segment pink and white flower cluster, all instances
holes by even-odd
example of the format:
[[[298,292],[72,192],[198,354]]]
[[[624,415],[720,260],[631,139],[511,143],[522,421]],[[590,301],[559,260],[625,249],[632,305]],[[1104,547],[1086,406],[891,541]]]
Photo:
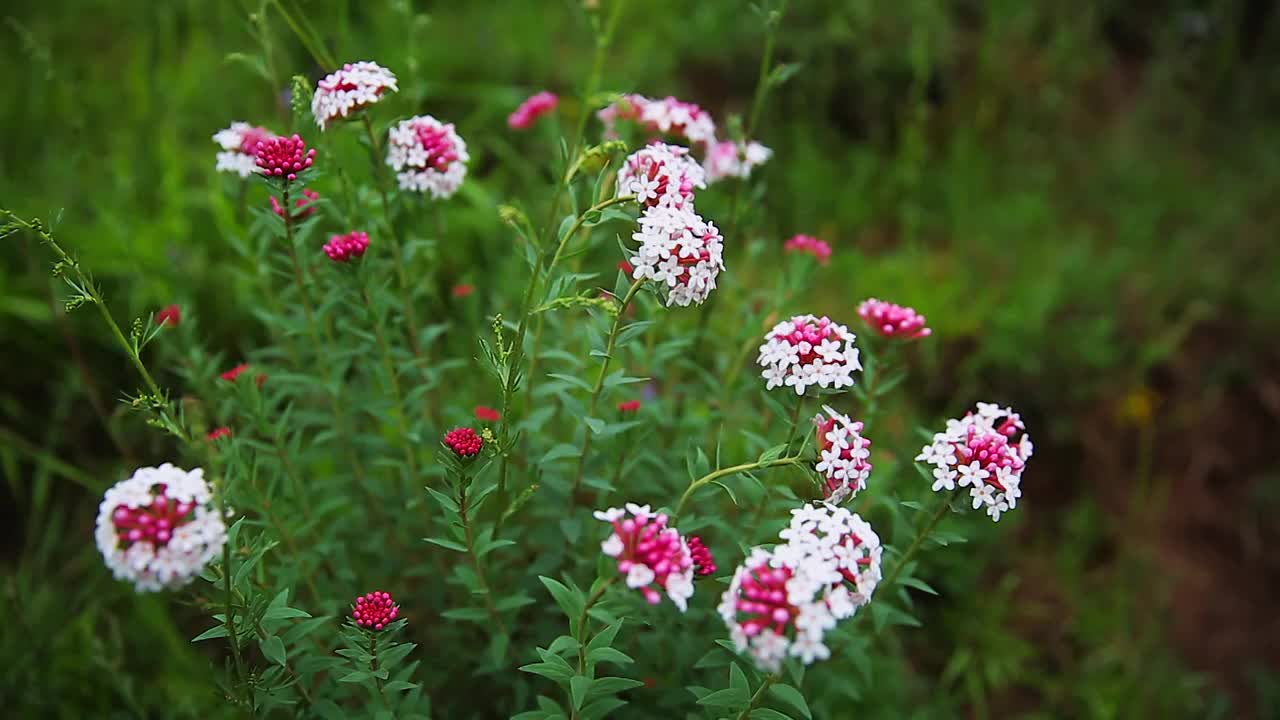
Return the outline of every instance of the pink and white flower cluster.
[[[656,100],[639,94],[629,94],[598,112],[597,116],[605,126],[605,138],[616,138],[618,121],[634,121],[651,135],[681,138],[690,146],[699,149],[702,154],[706,182],[713,183],[728,177],[747,178],[755,167],[768,161],[772,154],[772,150],[757,142],[740,142],[718,139],[715,121],[710,114],[699,106],[670,96]]]
[[[401,122],[390,131],[387,162],[397,173],[400,189],[432,194],[435,199],[448,198],[456,192],[464,180],[467,172],[466,164],[470,159],[465,141],[458,135],[453,124],[446,124],[429,115],[412,117]]]
[[[707,149],[704,163],[708,182],[713,183],[729,177],[745,179],[749,177],[755,168],[767,162],[772,156],[772,150],[758,142],[752,141],[744,143],[726,140],[714,143]]]
[[[328,125],[336,120],[348,118],[351,114],[378,102],[389,91],[398,91],[397,78],[391,71],[373,62],[362,61],[346,64],[337,71],[327,76],[318,83],[312,102],[312,110],[316,123],[321,130],[326,130]]]
[[[669,519],[665,514],[654,514],[648,505],[641,506],[628,502],[624,508],[611,508],[593,513],[595,518],[611,524],[614,531],[601,545],[602,553],[618,560],[618,570],[624,577],[628,587],[640,590],[651,605],[661,601],[660,591],[664,591],[681,612],[686,611],[688,600],[693,594],[694,563],[688,544],[676,529],[667,527]]]
[[[693,202],[680,205],[655,205],[646,209],[638,221],[638,227],[631,237],[640,245],[629,261],[633,267],[632,275],[635,280],[649,279],[667,286],[667,305],[685,306],[703,303],[715,288],[718,275],[723,268],[723,238],[713,223],[705,220],[694,211]]]
[[[869,460],[871,442],[861,435],[864,425],[861,421],[853,421],[848,417],[824,405],[824,414],[817,415],[814,419],[817,431],[820,460],[814,469],[823,476],[826,482],[825,492],[829,502],[838,504],[864,490],[873,467]]]
[[[216,171],[238,174],[243,179],[258,171],[256,161],[258,144],[264,141],[276,138],[275,134],[266,129],[243,122],[234,122],[231,126],[216,133],[212,138],[222,149],[216,156]]]
[[[706,188],[704,170],[690,157],[688,148],[653,142],[632,154],[626,159],[617,176],[617,196],[634,195],[637,202],[646,207],[661,205],[680,207],[693,201],[694,189]]]
[[[852,372],[862,369],[858,349],[854,347],[855,335],[844,326],[833,322],[826,316],[801,315],[779,323],[766,335],[765,342],[759,349],[758,364],[763,368],[762,375],[767,381],[767,389],[784,386],[793,387],[798,395],[803,395],[807,388],[814,386],[837,389],[853,386]]]
[[[824,641],[825,634],[868,602],[881,577],[882,548],[878,536],[864,520],[847,510],[822,503],[811,504],[792,510],[792,523],[779,534],[783,542],[771,551],[756,547],[736,572],[718,607],[738,652],[748,652],[763,671],[776,672],[786,657],[795,657],[805,664],[829,658],[830,652]]]
[[[813,236],[798,234],[784,242],[784,251],[788,253],[800,253],[813,255],[821,265],[826,265],[830,260],[832,249],[828,243]]]
[[[1033,445],[1018,414],[1009,408],[990,403],[978,403],[976,411],[967,413],[963,418],[948,420],[945,431],[934,435],[932,443],[924,447],[915,460],[934,465],[932,490],[936,492],[968,487],[974,510],[984,508],[993,521],[998,521],[1003,513],[1015,508],[1021,495],[1020,481],[1027,462],[1033,453]]]
[[[187,471],[167,463],[157,467],[138,468],[131,476],[108,489],[100,505],[96,523],[95,539],[106,564],[116,578],[133,582],[138,592],[180,588],[201,572],[207,563],[220,554],[227,539],[227,528],[213,501],[212,493],[199,468]]]
[[[931,336],[932,330],[926,326],[926,318],[913,309],[873,298],[869,298],[861,303],[858,310],[860,317],[873,329],[881,335],[887,338],[917,339]]]

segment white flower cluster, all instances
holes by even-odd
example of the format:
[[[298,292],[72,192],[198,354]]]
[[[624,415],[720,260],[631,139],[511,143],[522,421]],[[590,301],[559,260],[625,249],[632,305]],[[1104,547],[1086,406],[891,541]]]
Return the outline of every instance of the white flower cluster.
[[[997,522],[1004,512],[1015,508],[1021,495],[1020,482],[1026,464],[1033,452],[1033,446],[1019,415],[1011,408],[989,403],[977,403],[977,410],[960,419],[948,419],[945,431],[934,435],[932,442],[924,447],[915,460],[934,466],[932,491],[938,492],[968,487],[974,510],[985,508],[987,515]]]
[[[329,123],[341,118],[347,118],[352,113],[378,102],[388,90],[398,91],[397,77],[389,70],[369,61],[346,64],[340,69],[321,80],[318,84],[312,100],[312,110],[316,123],[321,130],[326,130]]]
[[[657,205],[647,208],[638,221],[638,229],[631,237],[640,244],[631,260],[634,280],[650,279],[667,286],[667,305],[687,306],[704,302],[715,288],[718,275],[723,268],[723,239],[714,224],[696,213],[692,201],[681,205]]]
[[[659,100],[651,100],[645,99],[640,108],[640,120],[664,134],[675,133],[682,135],[692,144],[706,144],[714,142],[716,137],[716,127],[712,116],[697,105],[669,96]]]
[[[465,141],[458,135],[452,123],[446,124],[431,116],[418,116],[402,121],[390,131],[387,164],[396,170],[400,189],[428,193],[435,199],[449,198],[458,190],[467,175],[466,163],[470,160]]]
[[[817,428],[820,460],[814,468],[825,477],[828,502],[839,504],[865,488],[872,469],[870,461],[870,441],[861,435],[864,423],[853,420],[824,404],[823,409],[826,415],[819,414],[813,419]]]
[[[116,578],[133,582],[138,592],[179,588],[200,573],[207,563],[218,556],[227,540],[227,528],[213,501],[211,491],[200,468],[187,471],[167,463],[157,467],[138,468],[132,476],[108,489],[100,505],[94,537],[106,564]]]
[[[710,184],[728,177],[734,177],[744,179],[749,178],[754,169],[768,161],[773,154],[772,150],[758,142],[753,141],[745,143],[730,141],[721,141],[709,146],[704,161],[706,177]]]
[[[637,202],[643,206],[662,205],[680,206],[692,201],[694,189],[706,188],[704,170],[690,157],[688,148],[654,142],[630,155],[617,174],[617,196],[634,195]]]
[[[694,593],[694,564],[688,544],[677,529],[666,527],[670,517],[664,514],[654,514],[649,506],[626,503],[624,508],[612,508],[594,513],[594,518],[613,525],[614,531],[600,546],[605,555],[618,559],[618,569],[624,575],[627,586],[641,591],[649,603],[656,604],[660,601],[659,589],[663,589],[668,597],[682,613],[687,610],[688,601]]]
[[[827,659],[831,654],[824,641],[825,633],[866,605],[881,577],[882,548],[878,536],[862,518],[844,509],[822,504],[809,504],[792,511],[792,523],[779,534],[785,542],[770,551],[755,547],[733,578],[717,609],[729,628],[732,641],[740,652],[749,652],[763,671],[776,672],[788,655],[806,664]]]
[[[256,148],[258,143],[276,137],[273,133],[245,122],[234,122],[231,126],[216,133],[212,138],[222,149],[216,156],[216,171],[234,173],[245,179],[259,170],[256,161]]]
[[[826,317],[818,318],[812,315],[801,315],[779,323],[766,335],[765,342],[759,349],[758,363],[762,368],[762,377],[767,380],[767,389],[784,386],[793,387],[797,395],[803,395],[809,386],[838,389],[853,386],[852,372],[862,369],[858,349],[854,347],[855,334]]]

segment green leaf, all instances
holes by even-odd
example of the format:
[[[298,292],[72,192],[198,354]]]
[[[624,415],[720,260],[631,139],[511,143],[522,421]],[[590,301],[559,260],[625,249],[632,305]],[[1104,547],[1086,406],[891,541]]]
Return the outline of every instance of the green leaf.
[[[588,652],[598,649],[611,646],[624,621],[623,619],[619,619],[604,628],[591,639],[587,646]]]
[[[586,698],[587,694],[590,690],[593,683],[592,677],[580,676],[575,676],[570,679],[570,696],[572,704],[572,708],[576,710],[580,709]]]
[[[357,683],[364,682],[372,678],[373,674],[367,671],[358,670],[349,673],[338,679],[339,682],[350,683]]]
[[[548,649],[549,652],[561,655],[571,652],[575,652],[580,647],[580,643],[574,638],[568,635],[561,635],[552,642]]]
[[[901,584],[915,588],[929,594],[937,596],[940,594],[937,591],[925,582],[914,577],[907,577],[900,580]]]
[[[572,670],[566,667],[561,667],[550,663],[544,662],[525,665],[518,668],[521,671],[543,676],[556,682],[562,682],[576,675]]]
[[[807,719],[813,717],[802,693],[791,685],[775,684],[770,689],[770,693],[776,697],[782,702],[798,711]]]
[[[593,434],[601,434],[605,429],[606,425],[605,421],[597,418],[589,417],[583,417],[583,420]]]
[[[587,656],[588,663],[601,663],[606,662],[618,665],[625,665],[634,662],[631,657],[612,647],[602,647],[589,652]]]
[[[739,504],[733,491],[725,483],[715,480],[711,483],[720,487],[728,494],[735,507]]]
[[[456,608],[446,610],[441,613],[442,616],[451,619],[478,622],[488,622],[489,618],[488,612],[484,609],[480,608]]]
[[[750,700],[748,692],[741,688],[729,688],[710,693],[698,700],[698,704],[713,707],[737,708],[746,706]]]
[[[389,692],[396,692],[410,690],[419,686],[417,684],[401,680],[394,680],[384,684],[384,691]]]
[[[739,688],[745,690],[749,690],[749,684],[745,673],[738,663],[734,662],[730,664],[729,677],[729,682],[730,688]]]
[[[544,465],[557,460],[568,457],[577,457],[580,453],[580,447],[566,443],[561,443],[552,447],[542,458],[539,464]]]
[[[287,653],[282,639],[278,636],[273,635],[268,637],[260,642],[260,648],[263,654],[268,660],[276,663],[283,667],[287,661]]]
[[[787,444],[780,444],[769,448],[760,455],[757,462],[762,463],[778,459],[783,456],[783,454],[787,448]]]
[[[459,506],[455,500],[447,495],[427,486],[425,489],[431,494],[442,507],[446,510],[456,513],[460,511]]]
[[[587,381],[576,376],[558,373],[548,373],[548,377],[563,381],[587,392],[591,392],[594,388]]]
[[[643,686],[643,682],[631,678],[613,677],[603,677],[595,680],[593,685],[590,690],[589,696],[604,696],[613,695],[631,689]]]
[[[754,708],[749,717],[766,720],[794,720],[791,717],[771,708]]]
[[[462,553],[467,553],[468,551],[467,547],[461,543],[443,538],[424,538],[428,542],[452,550]]]
[[[209,629],[192,639],[193,643],[211,639],[226,637],[229,635],[225,624],[219,624]]]
[[[538,576],[540,580],[550,593],[569,619],[572,633],[576,633],[576,627],[585,605],[585,599],[580,592],[576,592],[555,579],[544,576]]]

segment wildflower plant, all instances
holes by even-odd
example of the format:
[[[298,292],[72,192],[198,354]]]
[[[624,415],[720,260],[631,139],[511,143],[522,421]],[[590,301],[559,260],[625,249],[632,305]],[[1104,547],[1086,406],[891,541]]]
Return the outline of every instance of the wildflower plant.
[[[214,351],[198,307],[154,309],[122,329],[104,293],[47,222],[3,213],[0,235],[27,234],[49,247],[71,311],[91,305],[139,379],[125,403],[165,437],[164,457],[121,478],[102,496],[95,534],[108,574],[200,614],[218,696],[242,716],[402,718],[477,714],[536,719],[629,716],[835,716],[822,663],[850,657],[864,689],[887,627],[916,624],[910,589],[931,594],[920,553],[964,538],[950,512],[970,504],[996,519],[1017,505],[1031,447],[1020,415],[986,403],[932,437],[912,471],[900,437],[881,431],[876,418],[911,364],[890,354],[891,341],[931,336],[918,312],[871,300],[859,310],[875,336],[869,345],[823,313],[853,314],[847,302],[810,296],[796,272],[772,267],[768,287],[752,288],[736,274],[752,242],[765,236],[747,199],[763,173],[787,161],[756,141],[764,99],[788,74],[771,59],[781,8],[762,10],[766,52],[749,116],[717,122],[710,108],[683,100],[605,91],[607,48],[618,39],[622,2],[586,8],[597,53],[578,98],[535,95],[495,128],[422,116],[400,93],[396,58],[340,65],[304,18],[287,23],[328,74],[317,85],[295,77],[291,115],[280,136],[244,122],[217,133],[215,167],[252,181],[244,215],[228,232],[236,294],[259,324],[232,354]],[[499,161],[485,135],[523,129],[563,105],[567,135],[541,155],[554,184],[488,206],[487,168]],[[831,246],[798,235],[777,256],[821,273]]]

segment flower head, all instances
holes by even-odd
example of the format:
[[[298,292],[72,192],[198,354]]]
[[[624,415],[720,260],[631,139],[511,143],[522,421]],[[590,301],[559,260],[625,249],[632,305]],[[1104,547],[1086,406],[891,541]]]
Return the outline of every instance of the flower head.
[[[466,164],[469,160],[466,144],[456,132],[453,124],[444,124],[431,116],[418,116],[402,121],[390,131],[387,164],[396,170],[400,189],[429,193],[436,199],[449,198],[459,189],[467,173]]]
[[[363,256],[369,245],[369,237],[367,233],[359,231],[353,231],[345,235],[333,235],[328,243],[323,246],[323,250],[328,257],[335,262],[345,263]]]
[[[831,246],[826,242],[809,235],[798,234],[787,240],[784,246],[784,250],[789,253],[805,253],[813,255],[822,266],[828,264],[832,253]]]
[[[749,177],[754,169],[768,161],[774,153],[767,147],[755,141],[747,143],[728,141],[722,141],[711,144],[708,148],[704,160],[705,175],[708,183],[714,183],[729,177],[745,179]]]
[[[689,150],[683,147],[654,142],[630,155],[618,172],[617,183],[617,196],[634,195],[638,203],[645,206],[666,205],[679,207],[693,200],[693,189],[705,187],[703,169],[689,157]]]
[[[696,576],[707,576],[712,575],[718,570],[710,550],[697,535],[687,538],[687,542],[694,565],[694,571]]]
[[[207,439],[212,442],[228,437],[232,435],[232,431],[229,427],[223,426],[213,430],[207,434]]]
[[[235,122],[229,127],[214,134],[213,139],[222,149],[216,156],[216,171],[237,174],[244,179],[256,171],[257,144],[277,137],[268,130],[242,122]]]
[[[862,519],[844,509],[821,505],[807,505],[794,511],[792,523],[781,535],[786,542],[769,551],[756,547],[733,578],[719,605],[719,612],[730,629],[731,638],[739,651],[749,651],[761,669],[775,672],[787,656],[795,657],[805,664],[830,657],[824,641],[825,633],[866,604],[880,579],[882,550],[878,537]]]
[[[187,471],[167,463],[158,467],[140,467],[128,478],[108,489],[99,507],[95,538],[106,564],[116,578],[131,581],[139,592],[176,588],[184,585],[201,572],[206,564],[220,553],[227,539],[225,521],[214,505],[212,493],[199,468]]]
[[[325,131],[329,123],[341,118],[347,118],[351,114],[378,102],[389,91],[398,91],[397,78],[391,71],[372,62],[364,61],[346,64],[340,69],[321,80],[318,84],[312,100],[312,111],[318,127]]]
[[[454,297],[467,297],[473,294],[475,290],[474,285],[464,283],[454,286],[451,292]]]
[[[814,417],[817,432],[820,460],[815,469],[824,476],[826,483],[825,491],[829,501],[838,504],[864,490],[872,468],[869,458],[871,442],[861,435],[863,424],[824,406],[824,413]]]
[[[508,124],[510,128],[522,130],[529,128],[539,118],[554,111],[558,104],[558,96],[548,91],[543,91],[528,97],[508,118]]]
[[[694,563],[688,545],[676,529],[666,527],[669,519],[665,514],[653,515],[648,506],[637,506],[628,502],[625,509],[612,508],[594,513],[595,518],[612,524],[613,532],[602,544],[602,553],[618,560],[618,570],[626,579],[628,587],[640,590],[650,605],[661,602],[661,589],[683,613],[687,608],[687,601],[693,594]]]
[[[970,412],[958,420],[949,420],[945,431],[934,435],[933,440],[915,459],[934,466],[932,490],[936,492],[968,487],[975,511],[984,508],[993,521],[998,521],[1001,514],[1016,507],[1021,494],[1020,483],[1023,471],[1033,451],[1032,443],[1018,414],[1011,409],[988,403],[978,403],[976,412]]]
[[[443,442],[460,457],[467,458],[473,457],[479,454],[483,447],[483,440],[472,428],[466,427],[452,429],[444,435]]]
[[[380,631],[400,617],[399,607],[389,593],[380,591],[375,591],[364,595],[357,597],[352,607],[351,618],[360,627],[371,630]]]
[[[502,415],[498,410],[485,406],[481,405],[474,408],[474,413],[477,419],[487,422],[497,422],[501,420]]]
[[[246,363],[242,363],[225,372],[220,375],[221,379],[230,382],[235,382],[239,376],[250,369],[250,365]]]
[[[291,216],[291,220],[298,221],[314,215],[317,208],[312,204],[320,198],[320,194],[310,189],[304,189],[302,193],[303,197],[296,199],[294,204],[295,208]],[[285,217],[285,210],[277,198],[273,195],[270,200],[273,213],[281,217]]]
[[[650,133],[679,137],[694,145],[706,145],[715,141],[716,127],[712,116],[697,105],[669,96],[662,99],[651,99],[641,95],[630,94],[598,112],[597,116],[605,126],[607,137],[617,137],[616,126],[618,120],[625,120],[637,122]]]
[[[926,325],[926,318],[912,308],[882,301],[871,297],[861,303],[858,310],[859,314],[868,326],[886,338],[918,339],[931,335],[932,331]]]
[[[181,308],[176,304],[172,304],[155,313],[154,320],[158,326],[164,326],[177,327],[181,322]]]
[[[687,306],[704,302],[715,288],[719,272],[723,269],[723,239],[713,223],[706,221],[694,211],[692,202],[681,206],[657,205],[647,208],[639,219],[639,227],[632,237],[641,244],[630,262],[634,267],[632,277],[637,280],[648,278],[666,286],[668,290],[667,305]]]
[[[620,413],[635,413],[639,411],[642,405],[641,399],[633,399],[632,400],[620,401],[617,406]]]
[[[766,335],[765,342],[759,349],[758,364],[763,368],[762,375],[767,381],[767,389],[783,386],[793,387],[798,395],[803,395],[809,386],[838,389],[853,386],[852,372],[862,369],[859,359],[859,351],[854,345],[856,336],[844,326],[835,323],[825,316],[801,315],[778,324]]]
[[[309,149],[299,135],[295,134],[288,138],[277,137],[262,141],[256,147],[256,164],[259,172],[269,177],[283,178],[287,181],[297,180],[298,174],[313,166],[316,153],[315,149]]]

